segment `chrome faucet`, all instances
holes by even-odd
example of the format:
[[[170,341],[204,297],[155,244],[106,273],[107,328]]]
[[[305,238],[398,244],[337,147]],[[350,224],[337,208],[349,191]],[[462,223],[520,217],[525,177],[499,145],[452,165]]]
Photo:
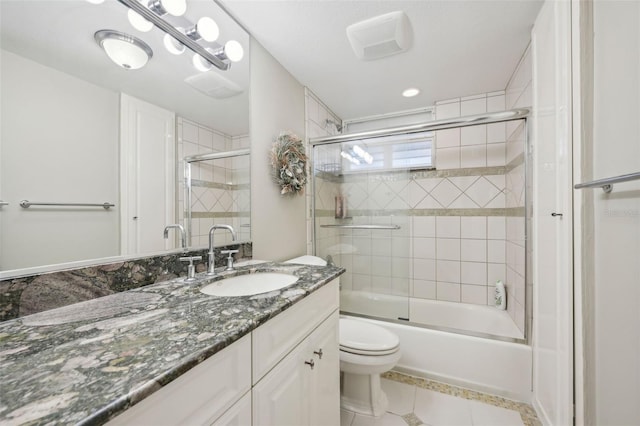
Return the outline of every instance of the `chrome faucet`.
[[[168,235],[169,229],[173,228],[177,228],[180,232],[181,236],[181,244],[183,251],[187,251],[186,237],[186,233],[184,228],[182,225],[178,224],[173,224],[171,225],[167,225],[164,230],[164,238],[167,239]]]
[[[215,275],[215,264],[214,241],[214,233],[216,229],[226,229],[230,231],[232,235],[232,241],[236,241],[237,237],[236,233],[233,227],[229,225],[221,224],[223,225],[214,225],[210,228],[209,233],[209,240],[208,263],[208,270],[206,275],[211,276]]]

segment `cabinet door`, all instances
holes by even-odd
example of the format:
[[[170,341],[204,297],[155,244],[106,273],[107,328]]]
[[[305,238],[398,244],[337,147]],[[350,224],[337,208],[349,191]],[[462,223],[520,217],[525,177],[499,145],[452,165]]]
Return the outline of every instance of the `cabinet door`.
[[[217,420],[211,426],[248,426],[252,424],[252,420],[251,392],[249,391]]]
[[[310,372],[310,366],[304,363],[311,359],[307,345],[303,342],[288,355],[271,371],[253,387],[253,425],[278,426],[303,426],[308,424],[309,408],[309,399],[308,395],[311,377]]]
[[[310,405],[310,424],[316,426],[340,425],[340,397],[339,345],[338,334],[339,314],[336,310],[332,315],[325,320],[321,326],[309,337],[311,352],[315,361],[315,366],[312,372],[312,377],[309,401]]]

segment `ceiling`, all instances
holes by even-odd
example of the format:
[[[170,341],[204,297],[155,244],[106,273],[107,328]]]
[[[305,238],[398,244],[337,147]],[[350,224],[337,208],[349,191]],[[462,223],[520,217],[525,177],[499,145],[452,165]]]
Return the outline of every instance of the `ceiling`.
[[[503,90],[529,42],[532,27],[543,0],[427,0],[413,1],[391,0],[218,0],[299,82],[308,87],[343,120],[431,106],[435,101],[486,92]],[[413,29],[413,46],[406,52],[373,61],[361,61],[356,58],[346,36],[346,27],[362,20],[400,9],[407,14]],[[418,87],[422,92],[414,98],[403,98],[400,93],[408,87]]]
[[[42,64],[114,91],[126,93],[175,112],[179,115],[231,135],[246,135],[249,130],[249,54],[240,62],[232,64],[230,71],[221,71],[214,69],[203,74],[195,70],[191,61],[192,54],[188,50],[180,56],[174,56],[165,49],[162,43],[163,32],[155,27],[149,33],[142,33],[134,29],[127,20],[127,8],[115,0],[108,0],[101,4],[92,4],[85,0],[0,0],[0,39],[2,48]],[[112,63],[94,40],[94,32],[102,29],[110,29],[125,32],[143,40],[153,49],[153,56],[146,66],[138,70],[125,70]],[[239,40],[248,54],[250,36],[212,0],[189,0],[186,15],[180,18],[165,16],[172,24],[187,27],[201,16],[209,16],[215,19],[220,28],[220,41],[225,42],[230,39]],[[216,99],[203,94],[185,82],[188,77],[205,74],[209,77],[220,75],[244,89],[240,95],[224,99]],[[219,46],[212,42],[211,47]]]

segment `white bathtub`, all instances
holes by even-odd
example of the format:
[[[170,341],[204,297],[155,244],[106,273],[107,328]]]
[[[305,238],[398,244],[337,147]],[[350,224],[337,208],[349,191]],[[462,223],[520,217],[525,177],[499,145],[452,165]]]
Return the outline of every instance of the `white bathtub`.
[[[364,321],[369,321],[388,329],[399,336],[402,356],[395,370],[444,382],[527,402],[531,400],[532,352],[531,347],[525,344],[508,342],[425,328],[405,324],[359,318]],[[418,318],[434,321],[438,327],[457,328],[463,330],[470,325],[477,326],[482,321],[486,322],[483,326],[501,324],[490,314],[498,313],[497,318],[504,317],[506,312],[495,311],[491,308],[470,306],[454,303],[438,306],[441,302],[413,299],[409,301],[405,298],[342,290],[341,295],[341,311],[392,318],[406,317],[408,309],[412,323]],[[458,309],[444,312],[439,308]],[[455,320],[455,323],[445,323],[446,320]],[[481,329],[481,333],[488,333],[487,329]],[[437,314],[442,315],[438,320]]]

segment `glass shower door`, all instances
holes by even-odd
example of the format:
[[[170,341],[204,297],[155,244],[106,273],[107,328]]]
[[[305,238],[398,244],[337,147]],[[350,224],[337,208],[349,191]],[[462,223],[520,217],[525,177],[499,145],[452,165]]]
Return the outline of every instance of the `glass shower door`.
[[[405,167],[396,167],[402,151],[399,147],[402,142],[374,139],[319,145],[314,146],[314,157],[315,249],[318,256],[332,259],[334,263],[345,268],[346,272],[341,278],[341,311],[354,314],[391,319],[409,319],[410,269],[409,210],[408,197],[409,169]]]

